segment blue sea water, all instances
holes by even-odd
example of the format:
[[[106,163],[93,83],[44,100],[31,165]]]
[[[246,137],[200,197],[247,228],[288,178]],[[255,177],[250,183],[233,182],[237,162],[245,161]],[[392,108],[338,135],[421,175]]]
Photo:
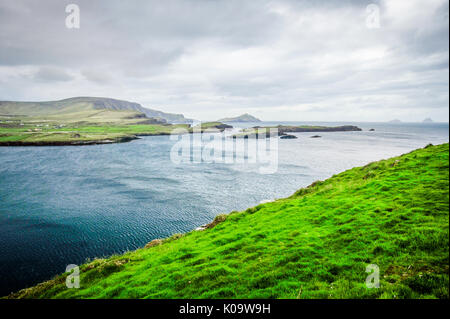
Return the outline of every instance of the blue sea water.
[[[176,142],[167,136],[146,137],[129,143],[91,146],[37,147],[0,147],[0,296],[51,278],[64,271],[68,264],[81,264],[88,258],[107,256],[141,247],[153,239],[189,231],[212,220],[215,215],[248,208],[264,201],[288,196],[298,189],[347,169],[405,153],[430,143],[439,144],[449,141],[449,124],[324,123],[264,122],[256,125],[303,124],[336,125],[349,124],[358,125],[364,131],[319,133],[322,138],[310,139],[311,133],[294,133],[299,139],[278,140],[278,167],[274,174],[261,174],[253,167],[237,163],[174,163],[170,158],[170,151]],[[236,126],[253,126],[257,123],[241,123]]]

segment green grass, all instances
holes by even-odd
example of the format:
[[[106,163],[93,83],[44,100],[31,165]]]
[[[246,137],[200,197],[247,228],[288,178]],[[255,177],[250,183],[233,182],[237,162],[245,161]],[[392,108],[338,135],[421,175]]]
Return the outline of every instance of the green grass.
[[[145,109],[139,104],[126,101],[108,98],[96,97],[75,97],[57,101],[29,102],[0,101],[0,118],[10,119],[43,120],[55,120],[61,122],[75,122],[83,120],[89,122],[125,122],[131,119],[135,121],[145,113],[150,117],[164,118],[170,122],[183,122],[186,120],[183,115],[168,113],[150,109]]]
[[[57,142],[94,141],[99,141],[124,137],[128,137],[148,135],[161,135],[178,134],[181,132],[189,133],[195,130],[187,124],[167,124],[163,125],[159,124],[124,124],[120,122],[106,123],[69,123],[51,122],[50,124],[46,122],[26,122],[21,125],[19,120],[8,126],[0,126],[0,144],[10,142],[21,142],[34,143]],[[200,132],[206,132],[210,129],[216,131],[228,126],[218,122],[201,123],[201,130],[198,126]],[[74,133],[78,133],[79,137],[75,137]],[[63,127],[59,127],[62,123]]]
[[[170,134],[170,132],[176,128],[188,128],[188,125],[183,124],[177,125],[152,125],[142,124],[140,125],[113,125],[109,126],[105,125],[95,126],[88,126],[74,127],[70,128],[70,131],[82,132],[91,133],[117,133],[140,134],[158,134],[165,133]],[[62,128],[57,131],[67,131],[67,128]]]
[[[192,128],[191,131],[198,132],[216,132],[225,130],[227,128],[232,128],[232,126],[227,124],[221,123],[223,122],[219,122],[215,121],[217,122],[207,122],[201,123]]]
[[[78,125],[70,124],[58,129],[54,127],[60,124],[53,123],[47,127],[45,123],[26,123],[22,127],[18,123],[10,127],[0,127],[0,144],[10,142],[25,142],[29,143],[60,142],[91,141],[99,141],[124,137],[128,137],[136,135],[165,135],[170,134],[173,130],[181,128],[188,130],[190,126],[185,124],[173,125],[166,125],[134,124],[126,125],[114,124]]]
[[[98,259],[81,266],[81,289],[68,289],[64,286],[67,274],[9,296],[13,298],[449,298],[449,145],[445,144],[417,150],[399,157],[372,163],[363,167],[352,169],[298,191],[290,197],[254,207],[242,212],[233,212],[217,219],[215,227],[182,235],[174,235],[161,244],[105,259]],[[368,289],[365,284],[367,264],[377,264],[380,269],[381,288]]]
[[[0,101],[0,146],[5,145],[51,145],[56,142],[60,142],[64,144],[79,144],[79,142],[127,141],[133,139],[137,135],[155,135],[170,134],[174,129],[181,128],[189,129],[189,125],[177,125],[149,124],[149,118],[144,117],[144,114],[133,109],[127,109],[138,106],[128,102],[109,99],[81,97],[58,101],[42,102],[10,102]]]
[[[212,128],[216,126],[224,124],[221,122],[214,121],[216,122],[206,122],[200,123],[200,126],[203,128]]]

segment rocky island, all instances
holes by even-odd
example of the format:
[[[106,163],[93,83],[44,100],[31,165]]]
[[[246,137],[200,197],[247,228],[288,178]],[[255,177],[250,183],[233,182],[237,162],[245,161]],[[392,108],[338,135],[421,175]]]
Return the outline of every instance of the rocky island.
[[[261,122],[261,120],[247,113],[244,114],[236,117],[234,117],[224,118],[217,121],[222,122]]]
[[[362,131],[362,129],[356,126],[348,125],[331,127],[325,126],[312,126],[308,125],[294,126],[290,126],[281,125],[277,126],[263,127],[256,126],[252,128],[243,130],[239,133],[233,135],[232,138],[243,138],[256,137],[260,134],[265,135],[265,137],[270,137],[279,136],[282,138],[291,138],[289,137],[283,137],[289,135],[286,133],[305,132],[339,132],[358,131]],[[275,133],[270,129],[278,129]]]

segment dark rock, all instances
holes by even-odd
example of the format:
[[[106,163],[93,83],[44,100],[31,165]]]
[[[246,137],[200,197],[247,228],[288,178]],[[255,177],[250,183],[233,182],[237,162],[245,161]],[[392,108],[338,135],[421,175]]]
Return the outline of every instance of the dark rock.
[[[309,138],[320,138],[322,137],[318,135],[314,135]]]
[[[155,239],[150,242],[146,244],[144,248],[148,248],[160,245],[164,242],[163,241],[162,239]]]
[[[221,215],[217,215],[212,222],[204,226],[207,230],[208,229],[215,227],[218,224],[223,222],[227,219],[227,215],[225,214],[219,214]]]
[[[234,127],[232,125],[228,125],[228,124],[221,123],[221,124],[215,126],[215,128],[219,129],[220,130],[224,130],[230,128],[230,129]]]
[[[337,132],[358,131],[362,131],[362,129],[356,126],[348,125],[344,125],[342,126],[331,127],[321,126],[278,126],[279,132],[283,133],[302,132]]]
[[[368,130],[370,131],[374,131],[376,130],[372,128],[370,129]]]
[[[297,136],[286,134],[285,135],[281,135],[280,138],[281,139],[297,139]]]

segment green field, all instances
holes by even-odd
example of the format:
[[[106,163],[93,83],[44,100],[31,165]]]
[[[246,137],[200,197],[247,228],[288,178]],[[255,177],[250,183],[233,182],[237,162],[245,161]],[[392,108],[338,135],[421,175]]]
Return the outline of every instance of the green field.
[[[186,120],[182,115],[162,112],[144,108],[136,103],[106,98],[90,97],[77,97],[58,101],[36,102],[24,102],[0,101],[0,146],[20,145],[77,145],[87,143],[121,142],[130,141],[140,135],[166,135],[171,133],[174,129],[181,128],[189,130],[190,125],[186,124],[171,125],[167,123],[164,117],[174,120]]]
[[[118,256],[90,261],[80,267],[81,275],[81,289],[67,289],[65,285],[66,273],[49,281],[11,295],[10,298],[449,298],[449,144],[436,146],[429,146],[398,157],[373,163],[349,170],[300,190],[290,197],[218,217],[206,230],[174,235],[170,238],[155,242],[147,247]],[[380,288],[366,288],[365,281],[368,275],[365,271],[367,264],[377,264],[380,269]]]
[[[48,126],[44,123],[37,124],[25,123],[23,125],[17,124],[6,126],[0,126],[0,145],[4,145],[9,142],[33,143],[58,142],[66,142],[68,143],[82,141],[95,141],[116,140],[128,137],[132,138],[142,135],[169,135],[173,130],[181,128],[189,130],[189,125],[185,124],[173,125],[169,125],[131,124],[127,125],[121,124],[94,124],[84,125],[62,124],[52,124]]]
[[[184,132],[188,133],[195,132],[215,132],[220,131],[228,127],[232,127],[219,122],[210,122],[202,123],[196,127],[192,127],[188,124],[137,124],[133,123],[129,124],[123,124],[122,122],[108,123],[90,123],[86,124],[70,123],[53,123],[49,124],[46,122],[17,122],[0,125],[0,145],[8,145],[12,142],[19,142],[22,144],[31,144],[58,142],[62,142],[73,143],[81,141],[102,141],[109,140],[120,141],[124,138],[134,138],[140,136],[179,134],[179,132]]]

